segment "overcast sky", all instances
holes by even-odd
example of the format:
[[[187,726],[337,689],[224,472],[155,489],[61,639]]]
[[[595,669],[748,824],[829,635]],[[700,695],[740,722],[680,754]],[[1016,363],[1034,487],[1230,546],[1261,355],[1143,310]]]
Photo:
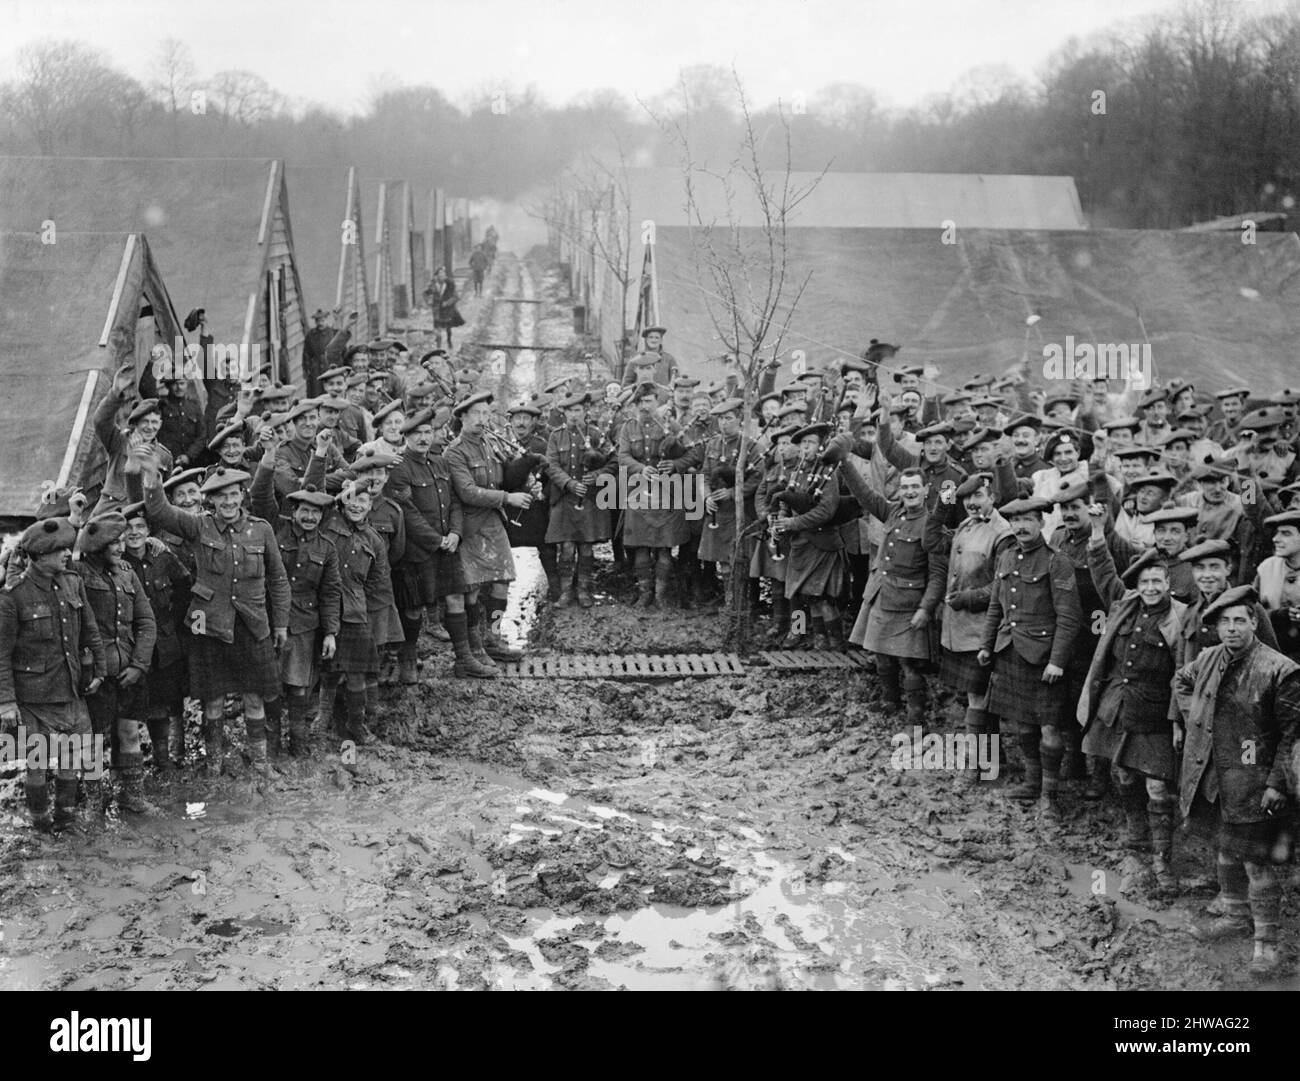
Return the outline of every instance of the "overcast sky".
[[[1172,7],[1167,0],[575,0],[13,0],[0,0],[0,77],[9,77],[16,49],[43,36],[75,37],[103,51],[126,72],[146,80],[160,39],[172,35],[190,43],[201,77],[229,67],[252,70],[297,102],[316,101],[342,112],[362,111],[376,84],[431,82],[453,99],[502,81],[518,90],[534,82],[547,100],[559,104],[584,91],[608,86],[643,99],[667,89],[679,67],[697,63],[736,64],[751,95],[760,104],[814,93],[829,82],[848,81],[871,85],[891,105],[908,106],[945,89],[970,68],[1001,63],[1030,78],[1070,35],[1085,36],[1116,22]],[[1241,0],[1245,9],[1257,9],[1269,0]]]

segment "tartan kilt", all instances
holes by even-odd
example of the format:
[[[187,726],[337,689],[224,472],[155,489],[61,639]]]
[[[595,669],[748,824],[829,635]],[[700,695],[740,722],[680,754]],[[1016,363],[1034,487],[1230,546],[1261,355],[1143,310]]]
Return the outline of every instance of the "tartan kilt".
[[[335,673],[377,673],[380,665],[378,648],[368,623],[343,623],[337,640],[335,657],[327,663],[329,670]]]
[[[778,549],[786,558],[775,562],[768,547],[766,534],[759,537],[750,560],[749,578],[769,578],[782,583],[786,581],[789,558],[789,541],[780,541]]]
[[[281,650],[279,656],[280,677],[284,685],[296,687],[312,687],[316,678],[316,664],[320,651],[320,629],[313,629],[306,631],[290,633],[286,644]]]
[[[1107,760],[1118,766],[1169,782],[1176,781],[1177,767],[1170,730],[1159,732],[1125,732],[1119,721],[1109,726],[1094,719],[1084,734],[1081,745],[1082,751],[1086,754]]]
[[[181,713],[187,688],[187,663],[183,656],[172,663],[161,667],[153,666],[146,677],[148,700],[148,715],[154,718]]]
[[[836,598],[843,592],[847,578],[847,559],[843,550],[825,551],[808,542],[799,543],[797,539],[792,545],[785,565],[789,568],[785,578],[785,595],[789,600],[800,594],[810,598]]]
[[[978,650],[956,651],[943,647],[940,654],[939,678],[943,684],[955,692],[977,695],[983,695],[988,690],[992,666],[980,666],[977,660]]]
[[[272,634],[259,641],[254,639],[241,618],[236,618],[232,644],[228,644],[208,635],[192,635],[189,662],[190,694],[201,701],[211,701],[229,694],[251,693],[270,699],[282,693]]]
[[[994,656],[990,684],[989,711],[1027,726],[1038,727],[1058,724],[1065,690],[1063,679],[1053,684],[1042,682],[1041,677],[1046,666],[1031,665],[1022,658],[1013,645],[1008,645]]]
[[[392,575],[395,604],[400,612],[419,610],[445,596],[462,594],[467,591],[459,553],[437,551],[423,563],[402,562],[393,568]]]
[[[542,543],[600,543],[610,539],[612,534],[610,513],[609,509],[596,506],[596,486],[592,485],[584,500],[584,508],[579,510],[575,508],[576,496],[568,495],[550,508],[549,523],[545,530]]]

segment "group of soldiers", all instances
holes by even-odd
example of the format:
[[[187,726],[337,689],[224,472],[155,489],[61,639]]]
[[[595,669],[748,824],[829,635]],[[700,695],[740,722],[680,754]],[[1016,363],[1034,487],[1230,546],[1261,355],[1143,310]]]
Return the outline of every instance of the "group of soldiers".
[[[0,719],[46,735],[95,733],[109,742],[124,811],[144,812],[142,722],[161,773],[184,760],[184,699],[200,704],[206,770],[221,773],[229,699],[239,697],[254,777],[264,784],[280,754],[308,755],[313,729],[364,744],[376,719],[380,685],[418,683],[417,643],[424,629],[452,643],[455,678],[491,679],[520,654],[502,631],[516,548],[536,547],[555,607],[594,607],[595,546],[607,542],[635,580],[639,608],[749,609],[774,648],[870,651],[884,711],[933,728],[940,714],[932,678],[965,705],[959,728],[977,740],[996,733],[1019,749],[1010,799],[1038,804],[1045,824],[1059,818],[1063,791],[1100,801],[1111,788],[1126,817],[1126,843],[1148,857],[1156,889],[1176,891],[1172,840],[1180,818],[1216,829],[1219,890],[1205,934],[1254,933],[1256,971],[1276,967],[1282,857],[1295,780],[1291,759],[1300,707],[1300,507],[1296,504],[1299,391],[1262,397],[1242,386],[1205,394],[1187,382],[1136,389],[1099,381],[1034,392],[1022,368],[938,392],[936,372],[903,363],[885,342],[823,368],[767,366],[748,407],[735,375],[704,387],[664,350],[665,327],[647,327],[621,381],[593,386],[563,377],[523,400],[501,404],[470,367],[454,371],[441,348],[413,360],[402,341],[349,344],[351,326],[318,329],[304,397],[263,373],[226,393],[206,442],[166,422],[175,380],[155,379],[161,396],[142,398],[141,375],[124,367],[95,417],[106,461],[96,490],[55,492],[8,560],[0,605]],[[42,830],[74,825],[79,776],[62,768],[27,772],[27,804]],[[98,812],[108,788],[82,778],[82,802]]]

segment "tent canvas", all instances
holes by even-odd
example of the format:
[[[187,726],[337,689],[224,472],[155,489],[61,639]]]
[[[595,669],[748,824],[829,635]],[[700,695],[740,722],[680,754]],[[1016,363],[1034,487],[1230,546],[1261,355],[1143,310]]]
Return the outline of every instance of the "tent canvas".
[[[872,337],[902,345],[905,360],[938,365],[944,385],[957,385],[979,371],[1004,370],[1027,357],[1032,380],[1042,381],[1045,345],[1066,345],[1067,334],[1077,343],[1151,345],[1156,376],[1192,378],[1208,389],[1235,382],[1274,387],[1294,382],[1296,341],[1300,341],[1300,239],[1293,234],[1260,234],[1255,245],[1244,245],[1233,234],[1119,230],[1063,232],[957,230],[956,244],[941,244],[935,234],[914,230],[804,229],[789,233],[792,279],[811,270],[812,278],[790,322],[782,350],[804,349],[810,364],[822,365],[860,354]],[[702,375],[715,371],[722,347],[705,306],[704,290],[713,288],[706,272],[700,277],[688,229],[659,228],[655,253],[661,318],[670,331],[665,345],[687,369]],[[743,230],[746,244],[761,245],[761,230]]]
[[[331,310],[340,304],[345,311],[356,310],[364,314],[368,310],[369,298],[365,260],[366,239],[373,224],[364,222],[355,168],[292,166],[286,168],[286,181],[293,225],[296,260],[303,286],[305,311],[312,312],[319,308]]]
[[[119,365],[135,360],[138,372],[156,340],[173,343],[182,332],[149,244],[139,234],[62,234],[56,244],[43,244],[38,235],[0,233],[0,364],[5,390],[0,401],[0,516],[31,517],[37,510],[42,486],[77,482],[103,464],[104,457],[93,430],[93,413]],[[152,308],[153,330],[141,322],[141,311]]]

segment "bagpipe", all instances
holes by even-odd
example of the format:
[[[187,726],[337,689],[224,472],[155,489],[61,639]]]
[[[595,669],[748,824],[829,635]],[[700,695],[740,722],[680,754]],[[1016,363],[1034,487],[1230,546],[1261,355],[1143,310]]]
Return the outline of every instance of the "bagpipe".
[[[613,449],[604,450],[592,445],[589,425],[584,430],[584,442],[581,460],[583,483],[587,483],[584,477],[603,469],[608,465],[614,453]],[[579,495],[576,500],[573,509],[579,511],[586,510],[585,495]],[[570,429],[570,439],[574,434]]]
[[[707,478],[708,490],[710,494],[720,491],[728,491],[734,488],[736,477],[736,470],[734,466],[726,465],[718,465],[711,470]],[[714,530],[719,528],[716,509],[708,513],[707,529]]]
[[[495,420],[481,429],[484,445],[488,452],[502,467],[501,490],[507,493],[527,492],[536,499],[540,494],[538,476],[545,462],[545,455],[530,451],[514,437],[512,431]],[[522,510],[518,510],[514,519],[507,516],[507,521],[518,527],[522,526]]]

